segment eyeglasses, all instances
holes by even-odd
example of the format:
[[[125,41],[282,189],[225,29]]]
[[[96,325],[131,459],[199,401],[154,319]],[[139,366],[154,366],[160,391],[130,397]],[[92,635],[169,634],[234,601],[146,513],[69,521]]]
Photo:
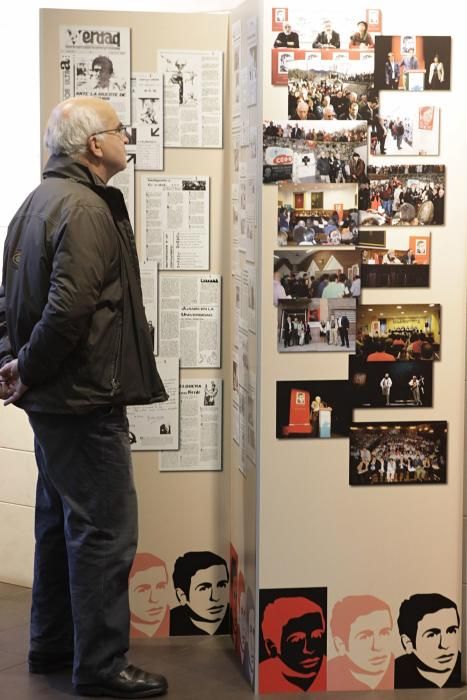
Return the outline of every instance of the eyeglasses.
[[[104,130],[91,134],[90,137],[94,136],[108,133],[112,133],[117,134],[122,137],[128,136],[127,132],[130,128],[130,125],[123,125],[121,124],[115,128],[106,130]]]

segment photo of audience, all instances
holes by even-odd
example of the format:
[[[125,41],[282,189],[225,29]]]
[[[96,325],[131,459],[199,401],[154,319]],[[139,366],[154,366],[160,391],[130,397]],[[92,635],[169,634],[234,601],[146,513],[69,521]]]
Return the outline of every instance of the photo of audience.
[[[331,183],[331,172],[335,173],[335,181],[343,181],[347,183],[359,183],[367,180],[367,122],[355,121],[350,124],[333,121],[321,121],[318,127],[314,121],[298,121],[284,122],[264,121],[263,126],[263,183],[274,183],[282,180],[291,180],[295,183],[310,182]]]
[[[349,379],[351,387],[350,393],[352,404],[355,408],[404,408],[431,407],[433,403],[433,363],[416,360],[401,362],[366,362],[362,356],[349,356]]]
[[[349,484],[354,486],[398,484],[402,485],[415,484],[433,484],[446,483],[447,463],[447,421],[434,421],[432,422],[376,423],[355,423],[350,426],[350,447]]]
[[[361,246],[362,258],[362,269],[361,273],[363,286],[370,288],[422,287],[429,287],[430,275],[431,234],[420,236],[414,235],[406,229],[391,229],[386,232],[385,247]]]
[[[293,299],[283,298],[278,300],[277,350],[281,353],[298,352],[344,352],[355,353],[356,307],[356,298],[349,298],[331,299],[325,298],[303,299]]]
[[[359,188],[359,214],[360,226],[412,226],[443,225],[445,208],[445,165],[406,165],[368,166],[368,181],[361,184]]]
[[[376,362],[388,362],[418,360],[425,362],[439,360],[441,351],[441,310],[439,304],[428,303],[426,304],[382,305],[361,305],[357,307],[357,323],[356,354],[367,363]]]

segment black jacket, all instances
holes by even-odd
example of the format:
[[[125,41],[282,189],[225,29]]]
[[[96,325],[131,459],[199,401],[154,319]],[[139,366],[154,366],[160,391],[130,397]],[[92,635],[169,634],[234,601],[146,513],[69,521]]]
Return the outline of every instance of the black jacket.
[[[26,410],[54,413],[82,413],[107,404],[143,404],[168,400],[156,368],[151,339],[142,301],[139,268],[134,238],[122,194],[118,189],[105,186],[87,167],[64,155],[51,157],[44,170],[42,183],[29,195],[10,223],[5,244],[3,271],[3,294],[0,288],[0,366],[17,356],[21,380],[30,388],[16,404]]]

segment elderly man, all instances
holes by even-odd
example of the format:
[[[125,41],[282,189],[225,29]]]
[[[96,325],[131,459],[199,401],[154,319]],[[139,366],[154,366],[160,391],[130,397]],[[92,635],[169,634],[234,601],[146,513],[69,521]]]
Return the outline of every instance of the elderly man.
[[[168,398],[157,371],[143,305],[135,243],[121,191],[106,185],[111,177],[126,167],[126,131],[109,102],[82,96],[58,104],[51,113],[44,141],[51,154],[44,170],[42,183],[28,196],[10,223],[5,245],[0,310],[0,363],[1,397],[25,410],[34,432],[38,471],[35,534],[36,540],[30,635],[29,671],[44,674],[73,664],[73,683],[79,694],[128,698],[161,695],[168,689],[165,677],[148,673],[128,664],[129,628],[128,578],[135,553],[137,538],[137,505],[132,473],[125,405],[159,402]]]

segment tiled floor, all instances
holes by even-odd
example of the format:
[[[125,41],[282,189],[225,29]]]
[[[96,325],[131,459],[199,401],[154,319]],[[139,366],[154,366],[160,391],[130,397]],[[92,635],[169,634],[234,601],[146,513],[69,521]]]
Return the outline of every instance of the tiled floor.
[[[168,677],[170,687],[168,700],[251,700],[252,694],[240,672],[228,638],[197,637],[135,642],[130,653],[132,662],[146,669],[163,673]],[[0,583],[0,698],[7,700],[62,700],[75,697],[70,681],[70,673],[58,673],[45,676],[29,675],[26,664],[30,597],[30,590]],[[463,689],[404,691],[386,691],[362,693],[313,693],[314,700],[354,700],[360,697],[371,700],[467,700],[467,687]],[[267,700],[290,700],[294,695],[269,695],[261,697]]]

